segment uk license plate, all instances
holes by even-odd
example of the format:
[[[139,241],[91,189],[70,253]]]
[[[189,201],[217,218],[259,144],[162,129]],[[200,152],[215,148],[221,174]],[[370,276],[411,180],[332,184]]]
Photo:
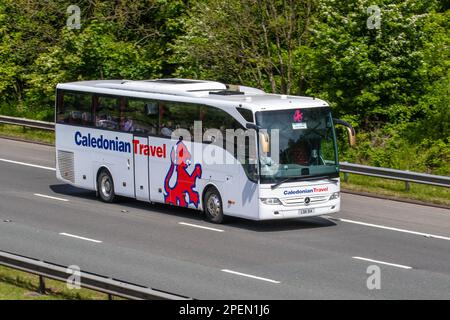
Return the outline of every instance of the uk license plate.
[[[312,208],[309,208],[305,209],[301,209],[299,210],[299,214],[302,215],[314,213],[314,209]]]

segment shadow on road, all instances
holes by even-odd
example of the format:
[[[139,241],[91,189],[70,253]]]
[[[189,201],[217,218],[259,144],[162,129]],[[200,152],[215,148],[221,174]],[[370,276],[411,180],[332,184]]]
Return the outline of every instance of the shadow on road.
[[[229,217],[226,224],[231,227],[245,229],[252,231],[261,232],[274,232],[287,231],[307,229],[311,229],[328,227],[337,226],[334,222],[325,218],[319,217],[302,218],[281,220],[255,221],[231,217]]]
[[[244,229],[259,232],[274,232],[321,228],[334,226],[337,224],[328,219],[320,217],[316,217],[281,220],[255,221],[233,217],[227,217],[224,226],[240,229]],[[203,214],[197,210],[173,206],[157,203],[150,204],[145,202],[123,197],[119,197],[117,203],[120,208],[132,212],[132,209],[144,210],[150,213],[158,213],[188,219],[195,221],[204,221]],[[83,189],[66,184],[60,184],[56,185],[51,185],[50,188],[55,194],[66,195],[93,201],[99,201],[96,196],[95,192]],[[211,223],[211,227],[221,227]]]
[[[56,185],[51,185],[49,186],[52,191],[57,194],[63,195],[67,195],[85,199],[96,199],[96,195],[95,192],[65,184],[60,184]]]

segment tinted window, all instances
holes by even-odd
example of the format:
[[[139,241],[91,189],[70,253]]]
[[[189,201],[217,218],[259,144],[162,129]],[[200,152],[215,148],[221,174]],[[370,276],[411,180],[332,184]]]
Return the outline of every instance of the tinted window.
[[[158,133],[158,102],[149,100],[134,98],[126,98],[126,107],[125,111],[123,115],[123,119],[121,129],[122,131],[138,133],[145,134],[150,134],[154,135]]]
[[[120,109],[120,105],[121,99],[117,97],[107,96],[96,96],[95,119],[95,123],[96,127],[108,129],[116,130],[120,129],[121,124]]]
[[[202,106],[200,112],[200,119],[202,122],[203,130],[205,131],[208,129],[219,129],[224,135],[226,129],[235,129],[242,128],[239,122],[226,112],[220,109],[209,106]]]
[[[254,122],[253,113],[251,110],[242,108],[237,108],[237,110],[243,117],[247,122]]]
[[[63,123],[81,125],[93,125],[92,108],[92,95],[85,93],[74,92],[60,91],[58,98],[58,108],[57,115],[56,119],[58,123]]]
[[[158,106],[159,112],[160,134],[166,137],[170,137],[173,131],[177,129],[188,129],[191,133],[191,138],[193,138],[194,128],[194,121],[199,120],[199,112],[200,106],[195,104],[190,104],[175,102],[164,102],[160,101]]]

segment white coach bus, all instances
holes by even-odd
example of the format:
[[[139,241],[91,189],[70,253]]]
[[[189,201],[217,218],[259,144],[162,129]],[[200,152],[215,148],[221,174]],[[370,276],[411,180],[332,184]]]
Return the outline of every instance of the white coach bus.
[[[340,188],[338,154],[332,115],[328,103],[316,98],[268,94],[258,89],[241,86],[230,86],[217,82],[180,79],[160,79],[147,81],[105,80],[87,81],[59,84],[57,88],[56,109],[56,175],[59,180],[83,188],[96,191],[101,200],[112,203],[118,196],[132,197],[142,201],[163,203],[202,210],[209,221],[221,224],[225,215],[257,220],[309,217],[338,212],[340,208]],[[350,144],[354,143],[354,130],[344,121],[333,119],[348,128]]]

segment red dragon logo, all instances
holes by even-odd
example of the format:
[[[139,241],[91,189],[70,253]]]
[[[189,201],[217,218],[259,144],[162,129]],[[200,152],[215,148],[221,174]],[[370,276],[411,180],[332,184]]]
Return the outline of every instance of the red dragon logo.
[[[191,163],[191,155],[184,143],[181,140],[172,148],[170,157],[171,159],[171,164],[164,181],[165,195],[164,193],[165,203],[187,207],[191,203],[198,207],[199,201],[199,196],[198,192],[194,190],[197,178],[201,178],[202,172],[201,164],[196,164],[191,175],[186,170]],[[174,173],[176,170],[176,181],[173,187],[170,186],[170,181]],[[186,202],[186,194],[188,195],[190,201]]]
[[[301,122],[303,119],[303,115],[301,111],[300,110],[296,110],[294,115],[293,118],[294,122]]]

